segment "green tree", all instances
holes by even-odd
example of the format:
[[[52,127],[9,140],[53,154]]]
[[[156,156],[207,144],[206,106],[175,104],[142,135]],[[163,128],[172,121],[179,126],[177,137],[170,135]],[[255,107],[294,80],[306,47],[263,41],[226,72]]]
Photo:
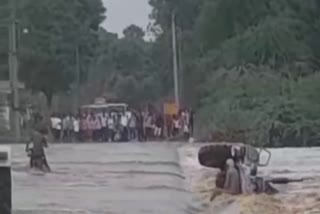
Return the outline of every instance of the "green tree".
[[[179,38],[180,70],[183,77],[184,90],[187,94],[187,98],[197,109],[197,114],[200,122],[198,126],[205,136],[213,132],[221,132],[229,139],[237,132],[245,133],[247,141],[262,144],[293,146],[294,145],[314,145],[318,137],[316,128],[320,112],[312,108],[318,105],[317,100],[313,95],[317,90],[314,86],[318,78],[316,74],[319,69],[319,43],[316,39],[319,35],[319,4],[316,0],[306,2],[301,0],[287,1],[264,0],[259,2],[252,0],[237,1],[233,0],[223,0],[183,1],[183,7],[180,1],[150,0],[153,7],[152,17],[155,21],[154,28],[158,29],[156,42],[162,47],[170,45],[170,15],[173,11],[177,17],[177,25]],[[268,136],[269,130],[273,125],[281,135],[279,143],[269,141]],[[170,64],[169,58],[165,63]]]
[[[135,25],[130,25],[130,26],[125,29],[124,29],[123,33],[126,38],[137,39],[143,39],[143,38],[145,35],[144,31],[139,27]]]
[[[160,84],[158,80],[158,75],[154,62],[152,53],[153,49],[153,43],[147,42],[143,39],[144,35],[144,31],[139,27],[134,25],[129,25],[124,31],[124,38],[118,38],[112,34],[102,30],[100,32],[100,46],[96,62],[95,77],[101,80],[100,83],[104,85],[104,90],[116,96],[118,100],[124,101],[129,103],[132,105],[138,105],[144,102],[155,100],[159,93]]]
[[[8,53],[9,49],[8,40],[9,36],[10,12],[10,5],[8,0],[4,0],[0,2],[0,79],[3,80],[9,80],[8,63]]]
[[[75,77],[75,52],[78,47],[81,55],[81,63],[82,77],[86,78],[88,69],[94,57],[96,48],[98,44],[97,32],[101,23],[104,19],[104,14],[105,10],[100,0],[73,0],[68,2],[60,0],[53,2],[49,0],[31,0],[27,1],[19,8],[21,16],[19,19],[22,20],[21,25],[26,26],[29,30],[29,34],[25,35],[21,38],[20,57],[21,62],[20,69],[21,79],[26,82],[27,87],[33,90],[43,92],[47,96],[49,105],[54,94],[60,91],[65,91],[69,89]]]

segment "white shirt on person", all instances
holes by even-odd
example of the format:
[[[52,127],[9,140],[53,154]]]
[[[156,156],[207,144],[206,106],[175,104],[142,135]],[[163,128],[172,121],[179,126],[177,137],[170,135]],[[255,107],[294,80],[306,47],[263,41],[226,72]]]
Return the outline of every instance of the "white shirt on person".
[[[107,127],[107,122],[108,118],[106,114],[101,114],[100,117],[101,125],[103,128]]]
[[[137,120],[135,116],[133,115],[132,114],[129,120],[129,127],[131,128],[135,128],[137,125]]]
[[[73,126],[74,132],[78,133],[80,130],[80,120],[75,118],[73,120]]]
[[[56,117],[52,117],[51,120],[51,126],[52,128],[57,130],[61,130],[62,126],[61,124],[62,122],[60,118]]]
[[[128,120],[130,120],[132,116],[133,115],[131,111],[127,111],[125,112],[125,116],[126,116]]]
[[[128,125],[128,117],[126,115],[122,115],[121,118],[121,124],[123,127],[127,127]]]
[[[184,124],[184,125],[183,129],[184,133],[189,133],[189,128],[187,124]]]
[[[145,127],[148,128],[153,128],[153,124],[152,117],[153,116],[149,115],[147,116],[146,116],[145,120],[144,124],[145,122]]]
[[[109,117],[107,121],[108,125],[109,130],[110,129],[114,129],[115,128],[114,119],[111,117]]]
[[[180,123],[181,122],[177,119],[176,118],[173,122],[174,126],[174,128],[179,129],[181,128]]]

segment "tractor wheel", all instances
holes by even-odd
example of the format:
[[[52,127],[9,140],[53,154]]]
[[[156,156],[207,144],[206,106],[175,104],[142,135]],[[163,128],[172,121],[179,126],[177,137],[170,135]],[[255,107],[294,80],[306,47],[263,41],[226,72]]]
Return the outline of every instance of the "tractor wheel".
[[[204,146],[199,150],[198,157],[199,162],[202,166],[216,168],[224,169],[227,158],[228,159],[232,157],[231,154],[231,146],[221,145],[211,145],[207,146]]]

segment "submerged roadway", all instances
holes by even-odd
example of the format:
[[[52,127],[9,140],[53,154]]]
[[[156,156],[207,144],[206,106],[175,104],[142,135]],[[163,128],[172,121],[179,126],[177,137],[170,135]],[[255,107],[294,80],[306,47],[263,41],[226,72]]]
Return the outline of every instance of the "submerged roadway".
[[[13,146],[13,202],[14,214],[133,214],[163,214],[187,214],[202,213],[202,204],[194,198],[188,189],[185,177],[180,167],[178,151],[179,144],[151,143],[132,143],[128,144],[59,144],[51,145],[47,151],[47,158],[54,172],[44,175],[31,173],[28,167],[28,161],[22,145]]]
[[[202,204],[199,198],[190,193],[190,189],[197,191],[198,185],[205,186],[215,175],[215,170],[201,167],[197,160],[197,152],[201,145],[165,143],[129,143],[127,144],[53,144],[47,151],[47,157],[54,173],[42,175],[36,175],[30,172],[27,159],[23,145],[12,145],[13,155],[13,165],[12,169],[13,181],[13,214],[144,214],[195,214],[210,213],[229,214],[228,210],[231,206],[225,206],[221,212],[212,204]],[[272,158],[269,166],[261,169],[260,174],[269,176],[298,178],[305,177],[311,179],[301,183],[285,185],[284,194],[279,195],[285,207],[298,210],[295,214],[307,210],[320,210],[319,198],[320,170],[320,148],[284,148],[282,149],[272,149]],[[268,204],[267,209],[271,211],[272,205],[265,202],[265,198],[261,196],[261,200]],[[259,208],[259,204],[253,203],[255,207]],[[262,210],[267,208],[263,205]]]

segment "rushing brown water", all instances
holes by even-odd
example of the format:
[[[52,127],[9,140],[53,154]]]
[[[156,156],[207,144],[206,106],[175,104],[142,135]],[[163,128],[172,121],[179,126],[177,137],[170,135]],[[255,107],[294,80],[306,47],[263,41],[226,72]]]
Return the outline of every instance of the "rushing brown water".
[[[197,155],[199,144],[180,148],[180,152],[182,167],[187,175],[191,190],[201,198],[209,207],[206,213],[215,214],[235,214],[239,213],[252,214],[260,213],[267,214],[282,214],[286,213],[291,214],[316,213],[320,213],[320,148],[271,149],[272,154],[272,158],[269,166],[260,169],[260,174],[265,176],[274,177],[307,178],[305,182],[299,183],[294,183],[287,185],[281,185],[277,186],[281,191],[282,194],[276,195],[275,197],[263,195],[243,196],[239,197],[223,196],[219,197],[212,202],[208,202],[214,186],[214,178],[217,172],[216,170],[202,167],[198,164]]]
[[[133,143],[129,144],[87,144],[51,145],[47,152],[48,160],[54,172],[41,176],[30,173],[27,166],[27,160],[23,146],[13,146],[13,179],[14,183],[13,200],[14,213],[23,214],[129,214],[151,214],[155,213],[178,214],[192,214],[201,212],[202,205],[192,197],[192,193],[186,187],[185,177],[180,167],[177,146],[173,144],[151,143],[146,144]]]
[[[198,164],[197,153],[200,145],[192,144],[184,144],[149,143],[147,144],[134,143],[130,144],[86,144],[52,145],[46,153],[54,173],[39,176],[29,172],[27,161],[23,146],[13,146],[13,174],[14,186],[13,197],[14,214],[21,214],[140,214],[144,213],[151,214],[155,213],[160,214],[196,214],[200,213],[215,214],[237,214],[243,213],[280,214],[291,213],[295,214],[312,213],[320,213],[320,149],[315,148],[305,149],[280,149],[272,150],[272,161],[268,167],[261,169],[261,174],[277,177],[287,176],[293,178],[311,178],[302,183],[286,185],[281,187],[283,194],[273,197],[263,195],[255,196],[243,196],[239,197],[221,196],[212,202],[208,200],[214,187],[215,170],[202,167]]]

